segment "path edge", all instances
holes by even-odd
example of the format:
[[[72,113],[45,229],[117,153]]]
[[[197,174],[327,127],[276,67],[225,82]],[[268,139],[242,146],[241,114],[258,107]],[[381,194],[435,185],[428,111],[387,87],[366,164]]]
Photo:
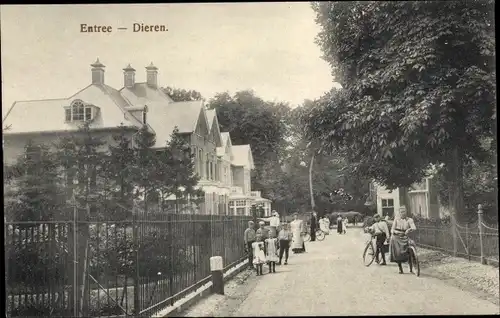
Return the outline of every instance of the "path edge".
[[[183,312],[193,306],[201,300],[213,294],[212,287],[212,283],[211,281],[174,303],[173,305],[168,307],[156,314],[151,317],[176,317]],[[246,258],[240,262],[236,265],[228,270],[224,275],[224,283],[230,280],[243,271],[248,267],[248,259]]]

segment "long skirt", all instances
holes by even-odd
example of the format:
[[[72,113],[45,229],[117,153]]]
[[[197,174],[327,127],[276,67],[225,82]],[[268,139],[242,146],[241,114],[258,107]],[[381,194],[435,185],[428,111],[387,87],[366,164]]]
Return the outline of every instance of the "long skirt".
[[[265,241],[266,251],[266,261],[271,262],[278,262],[279,258],[277,246],[277,241],[276,237],[271,239],[266,239]]]
[[[291,244],[291,248],[294,253],[298,253],[306,251],[305,250],[304,241],[300,231],[296,231],[298,232],[294,232],[293,235]]]
[[[392,235],[390,242],[390,261],[393,262],[407,262],[409,257],[409,252],[408,250],[409,246],[408,242],[408,238],[396,235]]]
[[[342,234],[343,232],[343,222],[341,221],[337,221],[337,233]]]
[[[320,228],[327,236],[329,233],[329,226],[326,222],[322,222],[321,224],[320,222]]]
[[[262,264],[266,263],[266,258],[264,250],[264,242],[254,242],[253,244],[252,242],[253,256],[253,264],[255,265]]]

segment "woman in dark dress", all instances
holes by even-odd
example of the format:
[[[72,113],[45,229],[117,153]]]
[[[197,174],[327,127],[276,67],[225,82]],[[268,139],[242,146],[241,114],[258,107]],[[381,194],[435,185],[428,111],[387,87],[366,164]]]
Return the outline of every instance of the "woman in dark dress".
[[[337,232],[338,234],[342,234],[343,232],[343,220],[341,216],[340,215],[337,219]]]

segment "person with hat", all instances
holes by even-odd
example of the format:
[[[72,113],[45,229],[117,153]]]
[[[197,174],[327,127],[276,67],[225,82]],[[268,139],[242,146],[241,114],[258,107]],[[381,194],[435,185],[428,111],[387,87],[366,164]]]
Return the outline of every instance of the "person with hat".
[[[270,224],[269,235],[270,238],[277,238],[278,228],[280,224],[280,220],[278,212],[275,210],[272,211],[272,216],[267,218],[258,218],[258,220],[271,223]]]
[[[369,228],[371,233],[373,233],[376,238],[376,248],[375,257],[378,263],[379,261],[379,253],[382,258],[382,263],[379,263],[381,265],[386,265],[384,245],[388,244],[390,235],[388,226],[384,219],[381,218],[379,214],[375,214],[374,219],[375,223]]]
[[[392,225],[391,232],[392,235],[390,241],[390,261],[398,264],[399,273],[403,275],[402,262],[409,262],[410,272],[411,274],[413,271],[413,265],[409,258],[409,244],[410,242],[408,236],[409,233],[416,230],[415,224],[412,218],[408,217],[407,214],[406,207],[402,206],[400,209],[399,217],[396,217]]]
[[[292,241],[291,248],[294,253],[301,253],[305,252],[305,245],[303,236],[306,231],[305,228],[304,221],[298,218],[298,213],[294,213],[293,216],[294,220],[290,223],[290,229],[292,233]]]
[[[249,220],[248,224],[248,228],[245,230],[244,235],[244,239],[245,249],[248,254],[248,260],[249,268],[252,269],[253,267],[253,249],[252,245],[256,240],[256,232],[254,229],[254,222]]]

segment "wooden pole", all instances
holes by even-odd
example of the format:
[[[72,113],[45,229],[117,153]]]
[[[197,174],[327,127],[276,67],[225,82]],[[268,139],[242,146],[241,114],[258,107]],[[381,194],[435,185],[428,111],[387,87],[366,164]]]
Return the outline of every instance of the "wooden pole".
[[[312,178],[313,166],[315,155],[315,153],[312,154],[310,165],[309,168],[309,183],[310,197],[311,207],[314,212],[315,207],[314,194],[313,189]]]
[[[217,294],[224,295],[224,291],[223,270],[223,260],[221,256],[214,256],[210,258],[210,266],[212,281],[212,291]]]
[[[483,241],[484,231],[483,220],[484,222],[483,215],[483,209],[481,204],[479,204],[478,207],[478,224],[480,243],[480,260],[482,264],[486,264],[486,262],[484,252],[484,245]]]

